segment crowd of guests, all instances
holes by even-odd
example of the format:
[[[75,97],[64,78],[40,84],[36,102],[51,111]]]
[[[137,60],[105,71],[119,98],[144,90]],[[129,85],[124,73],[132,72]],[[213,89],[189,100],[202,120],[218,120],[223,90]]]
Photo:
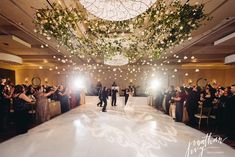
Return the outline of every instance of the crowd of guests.
[[[9,127],[10,121],[10,116],[13,112],[13,122],[15,125],[17,134],[27,133],[30,121],[30,116],[29,112],[35,105],[36,123],[38,124],[42,123],[50,119],[50,112],[49,103],[52,101],[59,101],[60,103],[61,113],[64,113],[77,106],[80,105],[80,90],[71,90],[62,86],[63,85],[56,86],[52,86],[44,85],[35,87],[31,85],[15,85],[9,80],[2,78],[0,81],[0,131],[3,131]]]
[[[207,108],[211,109],[209,114],[215,116],[215,124],[218,131],[226,134],[230,139],[235,139],[235,85],[230,86],[225,88],[226,87],[214,87],[208,83],[206,86],[202,88],[198,86],[183,87],[177,87],[171,86],[169,90],[165,92],[161,92],[159,91],[156,97],[156,101],[155,103],[157,108],[163,109],[165,113],[173,117],[176,122],[184,122],[188,125],[193,126],[197,126],[198,122],[195,116],[200,111],[200,107]],[[183,118],[185,118],[185,109],[186,113],[187,120]],[[174,108],[174,110],[171,109]]]

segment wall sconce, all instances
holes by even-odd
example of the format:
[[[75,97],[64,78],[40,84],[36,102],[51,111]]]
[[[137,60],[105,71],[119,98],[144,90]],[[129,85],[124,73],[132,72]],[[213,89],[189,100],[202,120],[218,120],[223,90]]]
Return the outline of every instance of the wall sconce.
[[[25,81],[26,85],[27,83],[28,85],[29,79],[27,76],[24,81]]]
[[[212,82],[213,84],[217,84],[217,80],[213,79]]]
[[[192,79],[188,79],[188,83],[191,84],[193,83]]]
[[[45,78],[44,80],[47,85],[48,83],[48,78]]]

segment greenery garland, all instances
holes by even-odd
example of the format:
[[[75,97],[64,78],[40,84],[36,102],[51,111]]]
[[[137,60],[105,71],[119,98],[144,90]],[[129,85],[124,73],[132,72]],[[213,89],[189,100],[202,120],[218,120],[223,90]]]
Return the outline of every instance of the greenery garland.
[[[167,6],[164,0],[158,0],[153,6],[144,13],[136,17],[129,20],[114,22],[96,18],[95,20],[89,20],[85,14],[80,10],[76,8],[64,8],[57,3],[53,3],[51,8],[36,9],[36,17],[34,21],[37,29],[37,32],[43,35],[49,40],[53,37],[59,42],[59,45],[65,45],[72,55],[75,55],[81,58],[88,58],[104,56],[105,57],[111,57],[119,53],[121,53],[127,57],[128,57],[130,62],[134,62],[143,57],[154,58],[159,58],[164,51],[191,38],[191,32],[199,27],[202,21],[206,19],[209,20],[208,16],[204,13],[204,4],[200,4],[190,5],[189,3],[181,4],[180,0],[175,0],[168,5]],[[85,36],[81,35],[77,32],[79,23],[83,23],[88,28]]]

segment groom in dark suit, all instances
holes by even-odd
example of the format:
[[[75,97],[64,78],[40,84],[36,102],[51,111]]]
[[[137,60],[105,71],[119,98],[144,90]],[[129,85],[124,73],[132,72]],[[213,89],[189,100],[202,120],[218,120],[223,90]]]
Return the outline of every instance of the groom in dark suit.
[[[107,112],[106,109],[108,96],[108,92],[105,86],[102,91],[102,101],[104,102],[104,106],[103,107],[102,112]]]
[[[111,91],[112,100],[111,105],[114,106],[118,106],[116,105],[117,97],[117,93],[118,91],[116,83],[114,82],[111,88],[112,88]]]

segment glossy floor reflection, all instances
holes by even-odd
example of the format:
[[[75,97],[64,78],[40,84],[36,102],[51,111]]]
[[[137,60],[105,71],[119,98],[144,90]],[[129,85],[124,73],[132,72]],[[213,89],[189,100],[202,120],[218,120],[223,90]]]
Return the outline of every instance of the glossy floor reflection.
[[[202,138],[207,136],[206,135],[192,128],[188,127],[181,123],[176,123],[169,117],[157,111],[146,104],[146,98],[134,98],[133,103],[134,110],[130,111],[124,110],[123,102],[123,98],[118,98],[118,107],[111,107],[109,103],[106,113],[101,112],[101,108],[97,107],[96,104],[98,101],[96,97],[87,97],[86,101],[87,101],[86,105],[81,106],[65,114],[51,120],[37,127],[30,130],[29,133],[15,137],[5,142],[0,144],[0,156],[3,157],[86,157],[141,157],[179,157],[190,156],[194,157],[198,156],[209,157],[233,157],[235,154],[235,150],[224,144],[219,144],[219,142],[207,139],[207,142],[203,143]],[[199,146],[193,146],[193,140],[200,140]],[[189,141],[192,144],[189,146]]]

